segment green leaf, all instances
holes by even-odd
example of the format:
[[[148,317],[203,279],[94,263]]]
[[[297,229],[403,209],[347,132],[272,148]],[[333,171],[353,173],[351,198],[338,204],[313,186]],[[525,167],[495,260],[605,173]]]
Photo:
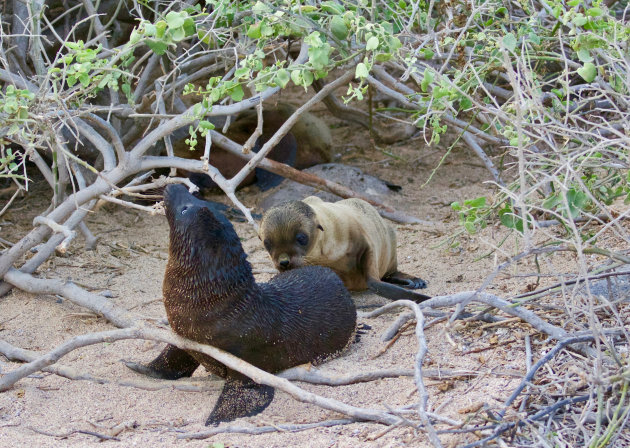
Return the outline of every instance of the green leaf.
[[[563,99],[565,96],[565,91],[560,89],[551,89],[551,92],[555,94],[559,99]]]
[[[162,41],[157,41],[152,39],[148,39],[146,43],[152,51],[158,55],[163,55],[166,51],[167,47],[168,47],[166,43]]]
[[[271,7],[260,1],[257,1],[254,5],[252,9],[255,14],[271,13]]]
[[[402,44],[398,38],[399,37],[393,36],[389,36],[387,37],[387,41],[389,48],[390,52],[394,52],[397,50],[402,47]]]
[[[591,62],[595,59],[591,56],[589,49],[581,49],[577,51],[577,53],[578,59],[582,62],[586,63],[587,62]]]
[[[157,29],[155,25],[149,23],[145,23],[144,26],[144,32],[146,36],[151,37],[156,36]]]
[[[81,41],[77,42],[65,42],[65,46],[70,49],[75,51],[80,49],[83,45],[83,42]]]
[[[603,11],[598,7],[594,7],[587,10],[586,11],[587,15],[592,16],[590,17],[595,17],[599,16],[603,14]]]
[[[456,211],[458,211],[462,210],[462,207],[460,203],[458,202],[454,202],[452,203],[451,204],[451,208]]]
[[[429,60],[432,59],[435,53],[431,50],[427,48],[426,48],[422,50],[423,56],[425,60]]]
[[[285,69],[280,69],[276,74],[276,81],[279,86],[283,88],[285,88],[288,83],[290,80],[290,76],[289,72]]]
[[[378,37],[374,36],[373,36],[369,38],[366,44],[366,50],[368,51],[375,50],[377,47],[378,49],[379,41]]]
[[[299,70],[293,70],[291,73],[291,79],[295,85],[300,86],[302,83],[302,78],[301,71]]]
[[[261,31],[261,23],[259,22],[255,24],[250,26],[247,32],[247,36],[253,39],[258,39],[262,36]]]
[[[580,27],[585,25],[588,21],[588,20],[583,14],[579,13],[572,19],[572,23],[577,26]]]
[[[476,229],[474,223],[468,221],[464,223],[464,227],[466,231],[470,234],[474,234],[476,233]]]
[[[241,67],[237,69],[236,68],[234,75],[234,79],[239,79],[248,78],[250,73],[250,69],[247,67]]]
[[[344,10],[342,6],[337,4],[337,3],[330,1],[326,1],[321,3],[321,10],[328,13],[333,14],[343,14]]]
[[[540,45],[541,41],[541,39],[538,35],[533,32],[530,32],[528,35],[529,40],[534,44],[536,45]]]
[[[164,37],[167,26],[166,22],[162,20],[160,20],[155,24],[155,28],[156,32],[155,31],[155,36],[160,39]]]
[[[329,62],[329,52],[331,48],[327,43],[323,46],[319,47],[312,47],[308,49],[309,56],[309,60],[311,64],[316,70],[320,70],[324,68]]]
[[[517,40],[513,33],[509,33],[503,37],[502,42],[503,47],[510,51],[510,52],[514,52],[517,44]]]
[[[391,60],[393,56],[392,55],[391,53],[377,53],[374,58],[376,62],[385,62]]]
[[[205,120],[201,120],[199,123],[199,128],[202,129],[207,130],[211,130],[215,129],[215,128],[214,124],[209,121]]]
[[[481,196],[477,198],[464,201],[464,205],[465,205],[471,208],[480,208],[485,207],[486,203],[486,197]]]
[[[571,188],[567,193],[567,200],[569,208],[569,213],[572,218],[576,218],[581,212],[588,203],[588,198],[584,192]]]
[[[106,88],[105,87],[110,80],[111,82],[112,76],[110,75],[105,75],[99,82],[97,86],[100,89]]]
[[[78,78],[82,85],[85,87],[89,85],[91,80],[90,76],[86,73],[81,73]]]
[[[6,102],[3,106],[3,111],[8,114],[12,114],[16,112],[18,108],[16,103],[14,101],[12,102]],[[75,80],[73,84],[77,82]],[[68,82],[68,85],[70,85],[70,82]]]
[[[348,33],[348,28],[345,23],[342,17],[338,15],[332,17],[330,24],[330,28],[332,33],[337,39],[342,40],[346,40]]]
[[[304,38],[304,42],[308,44],[312,47],[319,47],[323,45],[323,41],[320,36],[320,34],[318,31],[314,31]]]
[[[264,22],[261,22],[261,35],[264,37],[268,37],[273,35],[274,31],[273,27],[269,25],[266,21],[262,21]]]
[[[186,34],[186,37],[188,37],[196,34],[197,28],[196,30],[196,25],[193,19],[189,17],[185,19],[184,23],[183,28]]]
[[[543,208],[549,210],[555,210],[562,202],[561,196],[556,193],[554,193],[545,200],[542,205]]]
[[[230,88],[229,94],[231,98],[235,101],[241,101],[244,96],[244,92],[241,85],[237,83],[231,90]]]
[[[462,98],[460,101],[460,110],[466,110],[470,109],[473,105],[471,100],[468,98]]]
[[[180,28],[175,28],[170,30],[169,33],[174,41],[177,42],[181,41],[186,38],[186,33],[183,27],[178,27]]]
[[[310,86],[313,82],[314,78],[313,74],[309,71],[307,70],[303,70],[302,74],[303,84],[304,87]]]
[[[522,233],[523,229],[523,220],[513,213],[512,209],[509,206],[499,211],[499,215],[500,221],[506,227],[511,229],[515,229]]]
[[[421,83],[421,89],[423,92],[427,92],[430,84],[433,83],[434,79],[434,74],[432,70],[428,68],[425,68],[424,75],[423,79]]]
[[[583,66],[577,70],[578,75],[579,75],[587,82],[592,82],[596,77],[597,73],[597,69],[595,65],[591,62],[586,62]]]
[[[211,44],[210,43],[210,41],[211,33],[205,31],[199,30],[197,32],[197,36],[201,41],[207,45]]]
[[[366,78],[369,74],[369,71],[367,67],[364,63],[360,63],[356,66],[355,73],[355,77],[358,78],[362,79]]]
[[[24,107],[19,107],[18,109],[17,118],[23,120],[27,119],[28,117],[28,109]]]
[[[184,25],[186,13],[170,11],[166,16],[165,19],[170,29],[171,28],[178,28]]]

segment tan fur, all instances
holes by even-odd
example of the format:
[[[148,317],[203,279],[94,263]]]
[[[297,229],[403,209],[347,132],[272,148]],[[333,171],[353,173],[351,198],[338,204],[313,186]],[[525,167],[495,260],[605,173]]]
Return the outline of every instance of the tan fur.
[[[288,202],[272,208],[264,215],[260,228],[260,236],[277,267],[281,270],[280,260],[290,260],[289,269],[306,264],[327,266],[335,271],[341,278],[349,290],[365,290],[369,278],[378,280],[397,271],[396,244],[396,235],[394,229],[383,220],[374,207],[361,199],[348,199],[334,203],[324,202],[320,198],[312,196],[300,201]],[[308,244],[302,248],[296,241],[296,236],[301,232],[308,236]]]

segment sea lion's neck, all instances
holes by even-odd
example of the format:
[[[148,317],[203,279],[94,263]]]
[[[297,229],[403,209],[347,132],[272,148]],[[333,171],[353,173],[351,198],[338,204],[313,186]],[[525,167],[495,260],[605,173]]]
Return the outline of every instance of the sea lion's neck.
[[[186,236],[171,234],[171,240],[169,250],[169,258],[164,279],[164,297],[167,302],[177,301],[178,305],[194,308],[205,307],[235,300],[242,300],[253,292],[256,286],[251,270],[251,266],[238,240],[233,244],[229,241],[224,241],[213,247],[188,240]]]

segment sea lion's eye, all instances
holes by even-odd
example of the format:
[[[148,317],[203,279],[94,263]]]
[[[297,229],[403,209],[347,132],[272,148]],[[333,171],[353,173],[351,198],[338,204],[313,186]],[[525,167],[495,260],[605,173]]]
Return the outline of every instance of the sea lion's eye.
[[[263,243],[267,251],[270,251],[271,249],[271,241],[269,239],[265,239]]]
[[[184,206],[181,211],[182,216],[183,215],[187,212],[188,208],[187,206]]]
[[[296,236],[296,240],[299,245],[304,246],[308,245],[308,236],[305,234],[300,232]]]

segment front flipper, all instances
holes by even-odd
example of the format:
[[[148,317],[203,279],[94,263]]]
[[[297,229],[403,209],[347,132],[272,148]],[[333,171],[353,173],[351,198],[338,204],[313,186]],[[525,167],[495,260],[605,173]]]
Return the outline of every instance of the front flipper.
[[[199,362],[187,352],[172,345],[167,345],[165,349],[152,361],[147,365],[128,361],[124,361],[125,365],[132,370],[147,376],[155,378],[172,380],[184,377],[190,377],[199,365]]]
[[[261,412],[272,402],[274,395],[274,388],[264,385],[256,383],[248,379],[243,379],[227,378],[222,391],[211,413],[206,422],[206,426],[211,425],[216,425],[222,422],[228,422],[238,418],[252,416]]]
[[[394,284],[370,278],[367,282],[368,288],[381,296],[391,300],[409,300],[420,303],[431,298],[430,296],[414,292],[410,290]]]
[[[382,279],[382,281],[393,284],[398,285],[406,289],[422,289],[427,287],[427,283],[420,278],[411,276],[411,275],[397,271],[393,273],[388,275]]]

